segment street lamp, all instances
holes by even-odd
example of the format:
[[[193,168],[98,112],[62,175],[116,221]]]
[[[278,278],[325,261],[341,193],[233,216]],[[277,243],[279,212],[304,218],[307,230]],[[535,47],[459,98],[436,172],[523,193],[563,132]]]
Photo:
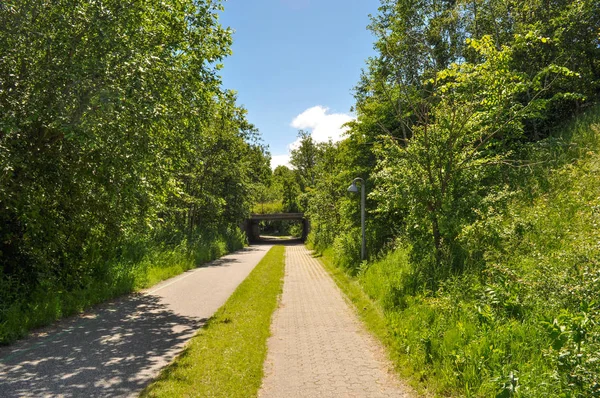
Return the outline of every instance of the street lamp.
[[[360,181],[361,189],[361,225],[362,233],[361,256],[361,260],[366,260],[366,250],[365,227],[365,184],[362,178],[358,177],[353,180],[351,185],[348,189],[348,192],[358,193],[358,187],[356,186],[356,182]]]

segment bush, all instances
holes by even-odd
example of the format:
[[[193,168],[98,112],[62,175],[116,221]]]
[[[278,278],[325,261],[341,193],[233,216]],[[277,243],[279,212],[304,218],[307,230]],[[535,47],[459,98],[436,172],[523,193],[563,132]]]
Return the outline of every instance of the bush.
[[[32,292],[21,292],[18,285],[11,284],[11,279],[0,277],[0,344],[7,344],[23,336],[31,329],[49,324],[58,319],[75,314],[109,299],[140,289],[147,288],[157,283],[222,256],[226,253],[244,248],[245,236],[238,228],[227,228],[220,231],[197,231],[191,240],[183,238],[177,243],[154,240],[133,242],[119,250],[121,254],[95,268],[103,271],[88,280],[84,285],[73,287],[63,285],[58,281],[47,281]]]
[[[397,243],[395,248],[377,261],[361,265],[356,255],[360,249],[357,229],[339,236],[334,245],[337,264],[356,276],[363,289],[384,311],[395,357],[401,366],[412,371],[415,378],[439,393],[486,397],[509,397],[513,396],[542,397],[554,396],[575,397],[600,396],[600,241],[600,152],[600,107],[596,107],[581,118],[563,127],[558,135],[531,146],[519,154],[521,163],[530,166],[507,169],[504,174],[511,176],[510,184],[490,195],[482,208],[478,209],[478,219],[463,229],[454,245],[460,251],[464,265],[460,271],[445,275],[432,290],[419,255],[414,255],[416,248]]]
[[[351,275],[355,275],[359,271],[361,262],[360,254],[361,252],[361,230],[355,228],[339,235],[334,239],[333,248],[335,263],[337,265],[348,271]]]

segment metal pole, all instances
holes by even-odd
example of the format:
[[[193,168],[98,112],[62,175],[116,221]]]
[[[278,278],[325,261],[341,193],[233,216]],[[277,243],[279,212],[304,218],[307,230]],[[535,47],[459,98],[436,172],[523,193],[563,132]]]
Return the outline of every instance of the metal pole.
[[[364,180],[361,179],[361,219],[362,237],[361,256],[361,260],[366,260],[366,249],[365,226],[365,185]]]
[[[366,201],[365,188],[365,182],[362,178],[358,177],[353,180],[351,185],[348,189],[348,191],[354,193],[358,193],[358,189],[356,185],[357,181],[361,183],[361,228],[362,232],[361,251],[361,260],[366,260],[366,235],[365,214],[365,210],[366,206],[365,201]]]

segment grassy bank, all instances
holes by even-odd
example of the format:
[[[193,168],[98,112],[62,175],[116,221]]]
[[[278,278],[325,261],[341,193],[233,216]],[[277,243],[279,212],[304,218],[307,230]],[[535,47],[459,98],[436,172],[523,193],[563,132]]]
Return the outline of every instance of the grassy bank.
[[[252,213],[257,214],[261,214],[280,213],[284,212],[282,200],[278,200],[276,201],[268,202],[255,204],[252,209]]]
[[[0,286],[0,344],[8,344],[23,336],[32,329],[47,325],[61,318],[81,312],[97,304],[118,296],[149,287],[157,283],[220,257],[231,251],[238,250],[244,246],[244,236],[237,230],[199,235],[194,240],[180,239],[177,244],[161,241],[147,241],[126,245],[112,259],[95,268],[97,273],[90,275],[75,286],[65,286],[55,285],[39,286],[29,294],[20,296],[18,286],[9,286],[10,280],[0,280],[5,285]]]
[[[509,170],[510,185],[503,203],[483,211],[477,221],[463,230],[459,242],[465,253],[465,269],[446,278],[435,292],[420,283],[418,265],[412,261],[412,248],[400,243],[382,259],[353,270],[353,278],[329,266],[338,282],[357,305],[367,323],[385,342],[397,366],[416,383],[441,396],[452,395],[475,397],[600,397],[600,169],[600,110],[596,108],[564,128],[555,136],[527,148],[521,159],[526,167]],[[373,310],[361,297],[362,291],[376,304]],[[373,318],[369,313],[384,315]]]
[[[266,355],[266,341],[268,337],[272,314],[276,307],[282,287],[284,271],[284,246],[274,246],[227,301],[190,342],[184,351],[173,363],[163,370],[158,379],[144,390],[141,397],[179,396],[225,397],[229,398],[255,396],[261,384],[263,373],[263,365]]]

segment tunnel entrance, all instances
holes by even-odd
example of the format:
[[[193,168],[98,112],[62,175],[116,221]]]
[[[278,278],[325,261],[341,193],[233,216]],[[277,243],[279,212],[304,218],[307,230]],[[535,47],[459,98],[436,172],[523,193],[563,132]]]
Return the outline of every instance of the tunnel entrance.
[[[303,213],[274,213],[272,214],[253,214],[244,224],[244,229],[250,243],[256,243],[262,240],[261,236],[267,239],[270,237],[282,235],[288,233],[291,235],[299,235],[298,238],[304,242],[310,230],[310,223]]]
[[[303,224],[302,220],[264,220],[259,222],[259,236],[263,239],[267,238],[272,239],[300,239],[303,234]]]

